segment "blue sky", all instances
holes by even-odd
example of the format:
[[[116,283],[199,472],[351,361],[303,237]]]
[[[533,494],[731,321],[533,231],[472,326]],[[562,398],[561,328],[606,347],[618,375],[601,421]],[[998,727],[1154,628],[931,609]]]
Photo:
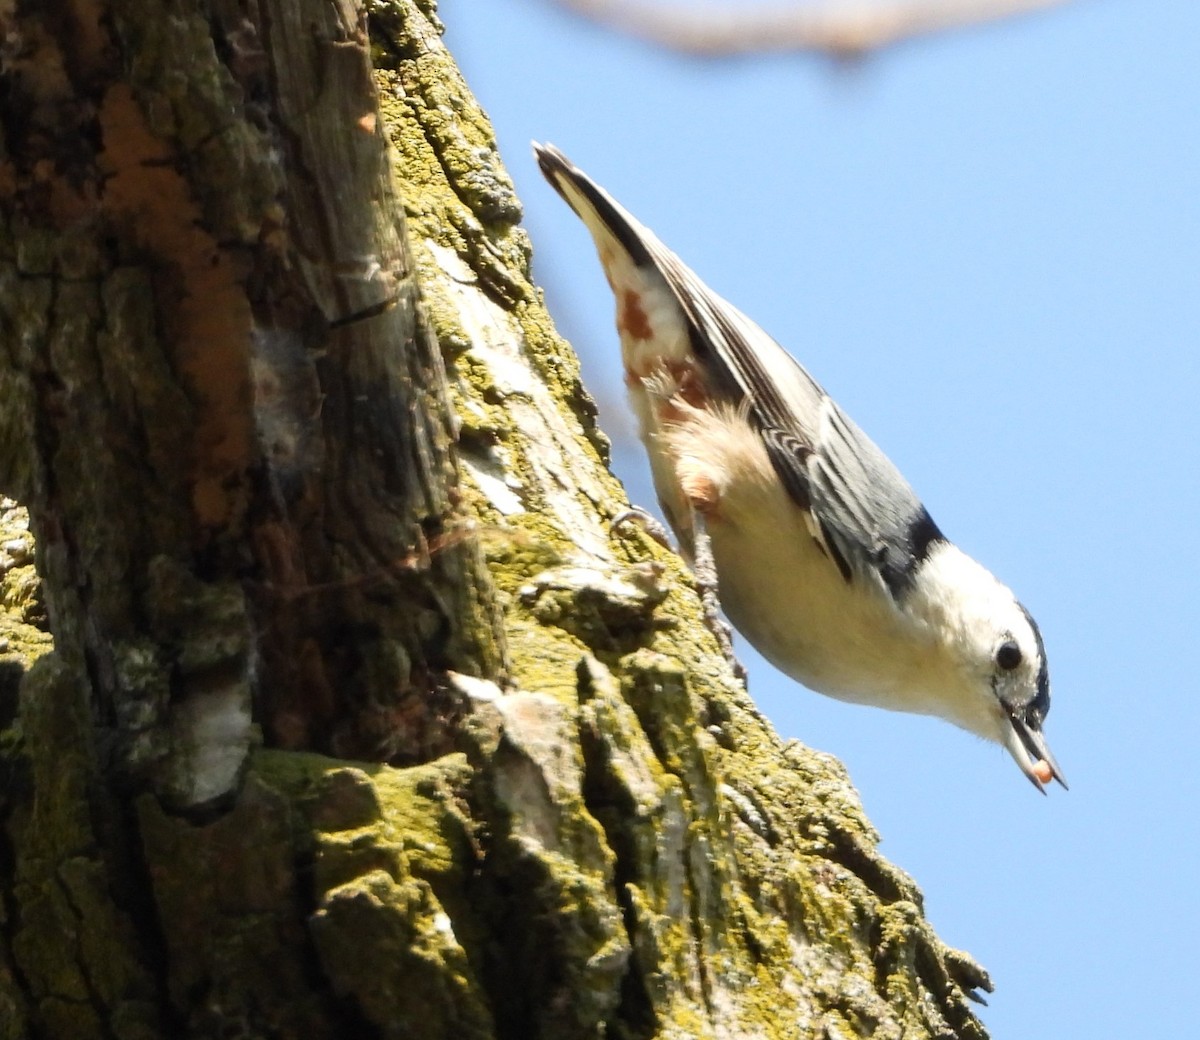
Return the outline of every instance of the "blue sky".
[[[799,56],[709,62],[675,57],[584,24],[542,0],[442,0],[449,43],[490,117],[525,205],[537,272],[561,331],[574,343],[616,449],[615,466],[635,502],[654,504],[621,389],[611,299],[583,227],[542,180],[528,151],[530,138],[552,141],[624,202],[717,291],[745,310],[801,360],[906,473],[945,532],[1014,587],[1043,627],[1055,693],[1046,733],[1072,787],[1040,797],[1004,752],[940,722],[840,704],[804,690],[763,663],[739,640],[753,696],[780,732],[845,760],[889,857],[917,878],[942,938],[973,953],[992,971],[998,988],[982,1015],[996,1038],[1178,1036],[1193,980],[1198,832],[1197,561],[1200,467],[1200,5],[1191,0],[1079,0],[1054,12],[902,46],[854,68]]]

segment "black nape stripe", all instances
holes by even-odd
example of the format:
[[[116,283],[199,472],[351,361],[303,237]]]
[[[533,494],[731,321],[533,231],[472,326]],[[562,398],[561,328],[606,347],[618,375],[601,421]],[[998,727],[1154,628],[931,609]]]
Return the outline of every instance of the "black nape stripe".
[[[1036,724],[1040,725],[1048,713],[1050,705],[1050,690],[1048,672],[1048,664],[1043,640],[1039,627],[1029,612],[1019,601],[1018,606],[1034,634],[1039,660],[1039,669],[1037,677],[1037,692],[1029,707],[1030,713],[1036,720]]]
[[[881,546],[877,554],[877,565],[882,578],[894,600],[899,601],[912,590],[917,570],[929,559],[934,546],[948,541],[923,505],[910,522],[901,543]]]
[[[909,526],[908,533],[908,540],[914,562],[918,564],[925,562],[928,558],[934,545],[946,541],[945,537],[926,509],[922,507],[919,513]]]

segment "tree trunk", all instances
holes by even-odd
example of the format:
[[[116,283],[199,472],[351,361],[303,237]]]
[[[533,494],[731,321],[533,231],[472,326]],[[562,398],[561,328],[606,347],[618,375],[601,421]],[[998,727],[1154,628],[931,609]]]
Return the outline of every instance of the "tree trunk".
[[[354,1037],[439,1038],[983,1037],[966,1000],[988,977],[932,935],[913,882],[884,861],[845,774],[831,758],[779,740],[754,709],[701,624],[687,572],[635,530],[610,537],[607,523],[624,505],[573,356],[555,336],[528,274],[529,245],[489,128],[441,44],[430,2],[379,0],[365,12],[351,0],[176,1],[16,0],[0,12],[0,489],[27,505],[46,606],[37,596],[19,510],[0,504],[0,798],[0,1038]]]

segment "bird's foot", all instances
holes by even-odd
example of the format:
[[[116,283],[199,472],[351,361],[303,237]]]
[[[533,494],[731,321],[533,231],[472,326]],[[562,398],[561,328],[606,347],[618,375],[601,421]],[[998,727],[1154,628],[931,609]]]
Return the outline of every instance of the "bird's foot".
[[[700,598],[706,626],[714,636],[722,653],[739,681],[745,684],[747,679],[746,669],[736,657],[733,647],[732,629],[728,622],[722,617],[718,593],[718,578],[710,540],[702,514],[693,511],[694,549],[694,559],[693,566],[696,588]]]
[[[614,531],[627,524],[636,524],[649,536],[665,548],[673,552],[677,552],[671,541],[669,534],[665,526],[642,507],[632,506],[617,514],[611,522],[610,529]]]

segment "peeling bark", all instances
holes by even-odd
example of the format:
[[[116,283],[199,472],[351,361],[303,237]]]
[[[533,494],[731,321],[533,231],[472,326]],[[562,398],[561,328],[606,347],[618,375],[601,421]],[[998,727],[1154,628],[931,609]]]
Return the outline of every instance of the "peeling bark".
[[[831,758],[781,741],[757,714],[702,623],[682,564],[632,529],[610,538],[608,520],[625,507],[574,358],[554,333],[528,275],[529,245],[489,127],[442,46],[431,3],[324,0],[150,4],[133,0],[52,0],[6,7],[0,107],[0,489],[27,505],[45,597],[42,612],[17,509],[1,502],[0,606],[0,1037],[342,1037],[983,1037],[967,999],[988,977],[932,934],[914,882],[883,860],[846,775]]]

